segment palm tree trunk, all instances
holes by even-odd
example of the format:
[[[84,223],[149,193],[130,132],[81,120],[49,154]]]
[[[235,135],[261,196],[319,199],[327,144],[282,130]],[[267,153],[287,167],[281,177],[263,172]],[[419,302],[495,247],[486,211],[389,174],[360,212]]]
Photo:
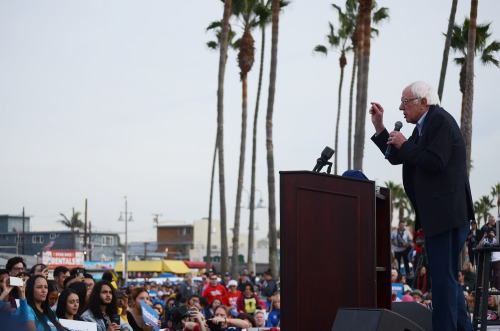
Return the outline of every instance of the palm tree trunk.
[[[270,76],[266,122],[266,147],[267,153],[268,175],[269,206],[268,210],[269,216],[269,263],[272,275],[276,279],[278,275],[277,237],[276,224],[275,180],[274,171],[273,138],[272,133],[273,124],[272,120],[274,103],[277,66],[277,48],[278,44],[279,16],[280,4],[279,0],[272,0],[272,34],[271,55]]]
[[[253,126],[252,149],[251,181],[250,196],[250,206],[249,229],[247,267],[250,272],[255,271],[255,262],[253,258],[254,244],[254,225],[255,203],[255,191],[256,169],[256,158],[257,136],[257,130],[259,105],[263,74],[265,42],[265,27],[263,24],[261,27],[262,39],[261,54],[259,74],[258,86]]]
[[[218,79],[217,104],[217,140],[218,144],[217,148],[219,152],[219,182],[220,208],[221,244],[221,273],[228,272],[229,268],[228,253],[226,212],[225,191],[224,159],[223,136],[223,107],[224,85],[224,81],[227,53],[228,42],[229,20],[231,9],[232,0],[225,0],[220,45],[220,53]]]
[[[468,176],[470,175],[471,159],[472,122],[474,87],[474,60],[475,52],[476,30],[477,18],[478,0],[471,0],[471,10],[469,27],[468,38],[468,45],[466,63],[465,97],[464,120],[461,127],[462,135],[463,133],[466,149],[466,159]]]
[[[218,140],[216,134],[216,139],[214,149],[211,177],[210,193],[209,204],[209,213],[208,218],[207,237],[208,235],[207,242],[206,265],[206,270],[209,272],[211,264],[211,248],[212,226],[212,212],[213,192],[214,182],[215,170],[217,151]]]
[[[345,51],[343,50],[341,54],[340,61],[341,73],[339,86],[338,97],[338,109],[336,122],[335,141],[335,145],[334,174],[337,175],[338,173],[337,161],[338,149],[338,135],[340,119],[341,111],[341,96],[343,81],[344,74],[344,70],[346,63]]]
[[[450,48],[452,35],[453,35],[453,28],[455,20],[455,16],[457,8],[457,4],[458,0],[452,0],[452,5],[450,15],[449,22],[443,54],[443,57],[441,70],[438,91],[439,98],[442,102],[442,96],[443,92],[446,73]]]
[[[354,53],[353,58],[353,66],[351,79],[350,92],[349,104],[348,133],[348,168],[346,169],[352,169],[351,167],[352,155],[352,118],[353,98],[354,90],[355,76],[357,65],[357,52],[356,48],[354,48],[353,53]]]
[[[240,210],[241,212],[241,198],[243,186],[246,141],[247,113],[247,75],[245,72],[242,77],[242,115],[241,134],[240,153],[239,166],[236,201],[235,212],[235,218],[233,232],[232,266],[232,274],[234,275],[238,274],[239,268],[238,258],[239,246]]]
[[[372,0],[359,0],[360,6],[360,22],[363,28],[359,30],[362,36],[360,44],[362,48],[359,55],[360,60],[360,64],[358,76],[358,91],[359,98],[356,110],[356,122],[354,148],[354,168],[358,170],[363,170],[363,165],[365,130],[366,109],[367,101],[368,80],[370,49],[371,27],[371,16]]]

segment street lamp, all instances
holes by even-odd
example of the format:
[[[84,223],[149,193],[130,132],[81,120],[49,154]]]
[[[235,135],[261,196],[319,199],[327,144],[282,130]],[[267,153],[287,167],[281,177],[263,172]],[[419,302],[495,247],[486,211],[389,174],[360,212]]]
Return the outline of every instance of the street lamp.
[[[123,277],[126,286],[128,279],[128,227],[127,223],[133,221],[132,217],[132,213],[130,213],[130,217],[127,216],[127,198],[126,196],[124,197],[125,201],[125,207],[124,218],[122,218],[122,212],[120,212],[120,217],[118,221],[124,221],[125,223],[125,255],[123,263]]]

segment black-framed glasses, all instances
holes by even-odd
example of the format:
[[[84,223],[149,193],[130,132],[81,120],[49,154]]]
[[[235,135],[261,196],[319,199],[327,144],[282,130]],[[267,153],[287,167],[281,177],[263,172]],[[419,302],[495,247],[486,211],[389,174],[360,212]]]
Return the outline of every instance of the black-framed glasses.
[[[422,99],[419,97],[415,97],[417,98],[406,99],[402,100],[401,103],[403,106],[406,106],[408,102],[413,100]]]

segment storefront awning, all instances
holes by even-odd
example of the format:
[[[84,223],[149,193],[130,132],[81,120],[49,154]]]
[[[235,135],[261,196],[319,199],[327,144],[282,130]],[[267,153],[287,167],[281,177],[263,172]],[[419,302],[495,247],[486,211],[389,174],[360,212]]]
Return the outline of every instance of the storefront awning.
[[[183,261],[167,260],[161,261],[128,261],[128,272],[155,272],[157,273],[170,272],[177,274],[182,274],[189,273],[190,270]],[[116,265],[114,270],[117,272],[123,272],[123,261],[118,261]]]

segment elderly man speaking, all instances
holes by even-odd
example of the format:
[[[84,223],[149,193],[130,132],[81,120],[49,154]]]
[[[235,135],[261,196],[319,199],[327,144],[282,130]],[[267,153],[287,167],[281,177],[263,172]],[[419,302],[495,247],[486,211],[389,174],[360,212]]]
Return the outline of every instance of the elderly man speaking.
[[[403,164],[403,182],[405,190],[416,212],[416,221],[415,230],[422,228],[426,236],[426,244],[432,279],[433,307],[433,330],[472,330],[472,325],[467,316],[463,292],[458,282],[459,256],[468,234],[470,220],[474,219],[474,212],[466,165],[466,151],[463,136],[454,118],[441,107],[437,93],[425,82],[414,82],[403,90],[399,109],[403,112],[406,122],[416,125],[411,136],[407,140],[400,131],[388,132],[383,123],[384,110],[380,104],[374,102],[369,110],[376,133],[371,139],[385,155],[391,164]],[[390,153],[386,153],[387,146],[392,144]]]

